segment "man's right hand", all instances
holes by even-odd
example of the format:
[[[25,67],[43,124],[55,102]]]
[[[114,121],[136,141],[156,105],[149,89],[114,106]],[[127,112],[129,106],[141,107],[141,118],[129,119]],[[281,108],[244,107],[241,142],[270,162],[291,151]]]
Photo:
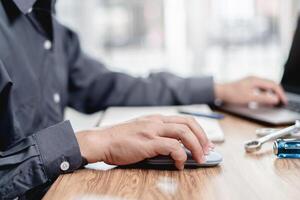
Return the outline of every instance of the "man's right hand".
[[[100,161],[103,161],[108,164],[123,165],[132,164],[141,161],[145,159],[154,157],[158,155],[170,155],[175,162],[176,167],[179,169],[183,169],[187,156],[180,142],[192,152],[194,160],[200,163],[205,162],[205,156],[214,146],[207,138],[207,137],[202,129],[193,117],[172,116],[152,115],[149,116],[138,118],[128,122],[105,128],[101,128],[87,131],[83,131],[76,134],[82,156],[86,158],[89,163]]]

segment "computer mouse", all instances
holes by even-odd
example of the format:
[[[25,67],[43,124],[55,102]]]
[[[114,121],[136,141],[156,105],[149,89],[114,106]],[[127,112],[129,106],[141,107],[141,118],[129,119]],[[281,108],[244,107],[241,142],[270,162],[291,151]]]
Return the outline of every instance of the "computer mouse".
[[[209,154],[205,156],[206,158],[206,162],[201,164],[197,163],[193,158],[191,152],[187,149],[185,147],[185,150],[187,154],[187,160],[185,163],[185,168],[194,167],[211,167],[219,165],[222,161],[223,159],[221,155],[217,152],[213,150],[209,152]],[[148,159],[142,162],[146,165],[159,166],[170,166],[168,167],[174,166],[174,160],[169,156],[165,156],[161,155],[153,158]]]

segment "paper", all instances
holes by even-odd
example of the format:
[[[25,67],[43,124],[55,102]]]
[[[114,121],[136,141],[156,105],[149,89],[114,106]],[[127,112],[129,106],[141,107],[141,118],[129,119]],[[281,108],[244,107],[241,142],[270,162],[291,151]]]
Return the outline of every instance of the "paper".
[[[196,111],[194,112],[208,113],[208,114],[212,112],[208,105],[202,104],[200,105],[178,106],[149,107],[112,107],[108,109],[104,114],[99,126],[104,126],[111,125],[122,122],[130,120],[141,116],[154,114],[171,115],[183,115],[178,113],[178,109],[181,108],[192,110]],[[214,142],[220,142],[224,141],[224,134],[217,120],[203,117],[194,117],[199,123],[208,136],[208,138]]]

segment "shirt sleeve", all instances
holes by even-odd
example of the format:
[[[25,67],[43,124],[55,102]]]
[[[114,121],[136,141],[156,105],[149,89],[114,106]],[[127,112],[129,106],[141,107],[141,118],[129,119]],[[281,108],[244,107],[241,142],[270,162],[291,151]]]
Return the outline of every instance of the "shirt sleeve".
[[[3,151],[0,151],[0,175],[1,179],[0,184],[0,199],[12,199],[17,197],[21,199],[27,199],[26,196],[33,193],[34,189],[39,188],[47,183],[51,183],[61,174],[70,172],[81,167],[83,163],[78,144],[71,126],[69,122],[65,121],[40,131],[20,141]]]
[[[168,105],[194,104],[201,103],[212,103],[214,100],[214,90],[212,77],[202,77],[182,78],[169,73],[159,73],[151,74],[146,78],[134,77],[123,73],[113,72],[109,70],[101,63],[89,57],[82,52],[77,35],[66,28],[66,52],[68,60],[69,70],[69,106],[73,107],[78,110],[83,112],[90,113],[103,109],[109,106],[145,106]]]

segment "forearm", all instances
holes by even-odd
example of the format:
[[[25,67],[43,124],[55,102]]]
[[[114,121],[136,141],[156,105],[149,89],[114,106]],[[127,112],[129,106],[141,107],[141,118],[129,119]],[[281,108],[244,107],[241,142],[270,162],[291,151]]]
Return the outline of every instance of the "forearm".
[[[88,89],[88,95],[87,102],[89,103],[87,106],[87,112],[92,112],[95,110],[103,109],[110,106],[149,106],[172,105],[196,104],[205,103],[212,103],[214,100],[214,85],[212,77],[187,78],[183,78],[167,73],[162,73],[152,74],[146,78],[136,78],[125,74],[110,72],[103,77],[100,75]]]
[[[68,86],[69,96],[69,100],[68,105],[82,112],[91,113],[112,106],[149,106],[172,105],[189,104],[212,103],[214,100],[214,84],[212,77],[184,78],[168,73],[155,73],[146,78],[139,78],[131,76],[127,74],[110,71],[104,64],[95,60],[84,54],[81,50],[78,38],[76,34],[66,28],[66,55],[69,65],[69,82]]]
[[[82,159],[75,136],[69,122],[64,122],[40,131],[26,138],[4,151],[0,155],[0,175],[1,179],[0,186],[0,196],[4,199],[11,199],[17,197],[21,197],[28,200],[28,191],[33,192],[37,189],[42,190],[47,186],[47,184],[52,182],[62,173],[67,173],[79,168],[82,164]]]

